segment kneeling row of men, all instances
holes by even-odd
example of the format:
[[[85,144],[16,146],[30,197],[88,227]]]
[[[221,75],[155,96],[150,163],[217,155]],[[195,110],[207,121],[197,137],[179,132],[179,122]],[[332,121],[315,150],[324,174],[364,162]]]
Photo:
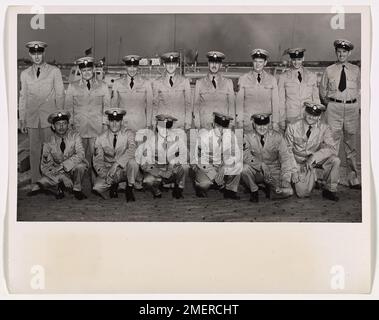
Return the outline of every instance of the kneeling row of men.
[[[222,191],[225,199],[239,199],[237,192],[241,180],[250,192],[250,201],[259,202],[258,191],[261,185],[269,198],[285,198],[293,195],[293,186],[298,197],[308,197],[317,181],[316,167],[323,170],[323,198],[338,201],[337,190],[340,163],[329,126],[321,120],[321,115],[325,108],[322,104],[311,102],[304,102],[305,112],[303,118],[289,125],[284,136],[271,128],[270,114],[255,114],[251,116],[253,130],[243,135],[243,153],[239,148],[237,135],[229,127],[231,116],[215,112],[212,129],[203,129],[198,133],[190,167],[197,197],[206,197],[208,190],[212,188]],[[173,185],[172,196],[177,199],[183,198],[187,165],[185,161],[174,161],[187,145],[172,124],[177,120],[169,115],[160,114],[156,116],[157,123],[154,134],[147,135],[142,148],[137,147],[136,134],[122,125],[126,110],[112,108],[105,111],[108,121],[108,128],[96,139],[92,167],[96,177],[91,191],[105,199],[118,197],[118,184],[126,181],[125,194],[127,201],[136,201],[133,190],[139,182],[152,191],[154,198],[161,198],[161,188],[164,183]],[[90,165],[86,159],[80,135],[69,127],[70,113],[65,110],[52,113],[48,118],[54,132],[49,142],[44,144],[41,162],[42,177],[33,188],[29,195],[51,191],[59,199],[64,197],[64,190],[72,190],[76,199],[81,200],[87,197],[82,190],[83,178]]]

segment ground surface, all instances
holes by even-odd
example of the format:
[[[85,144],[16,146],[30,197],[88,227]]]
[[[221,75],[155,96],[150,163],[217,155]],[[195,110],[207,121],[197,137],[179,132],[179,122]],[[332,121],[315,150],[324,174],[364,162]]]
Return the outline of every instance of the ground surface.
[[[361,192],[341,186],[339,191],[340,201],[334,202],[322,199],[320,190],[314,190],[311,197],[306,199],[299,199],[295,197],[283,200],[271,200],[265,199],[263,192],[260,192],[260,202],[255,204],[248,201],[249,195],[241,189],[241,201],[225,200],[220,192],[213,190],[209,191],[208,198],[197,198],[190,183],[187,184],[183,199],[177,200],[172,198],[171,191],[163,192],[162,199],[153,199],[150,192],[135,192],[137,201],[133,203],[126,203],[124,194],[120,193],[117,199],[104,200],[89,192],[88,185],[86,192],[88,199],[78,201],[71,194],[67,194],[63,200],[56,200],[54,196],[42,194],[31,197],[26,196],[27,188],[19,188],[18,199],[18,220],[23,221],[137,221],[141,222],[152,221],[181,222],[185,221],[198,222],[361,222]]]

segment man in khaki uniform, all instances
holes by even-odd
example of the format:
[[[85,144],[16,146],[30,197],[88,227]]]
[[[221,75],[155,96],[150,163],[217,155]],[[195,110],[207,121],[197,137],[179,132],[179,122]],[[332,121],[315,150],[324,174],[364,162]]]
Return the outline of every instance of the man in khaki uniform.
[[[181,128],[186,130],[191,128],[193,110],[192,109],[190,81],[176,72],[179,65],[179,52],[169,52],[162,55],[161,58],[164,64],[165,70],[165,74],[152,82],[153,90],[153,119],[155,119],[158,114],[168,114],[178,119],[174,124],[174,128]]]
[[[360,106],[359,102],[360,94],[360,71],[359,67],[348,62],[348,59],[354,47],[352,43],[347,40],[339,39],[334,42],[335,51],[338,61],[334,64],[327,67],[322,77],[320,88],[320,95],[323,102],[327,107],[326,115],[328,123],[331,127],[333,132],[333,136],[336,142],[336,149],[339,150],[342,134],[345,150],[347,163],[349,171],[348,179],[351,189],[361,189],[357,164],[357,137],[358,123],[360,118],[359,113]]]
[[[98,80],[104,81],[105,77],[104,65],[105,63],[105,58],[99,60],[95,63],[94,68],[95,79]]]
[[[250,53],[253,60],[253,70],[241,76],[238,82],[239,90],[236,97],[236,124],[238,128],[243,128],[248,131],[252,130],[250,117],[252,114],[265,113],[272,113],[272,125],[276,130],[279,129],[279,122],[282,117],[280,113],[278,90],[277,82],[274,76],[264,71],[269,55],[267,51],[263,49],[255,49]]]
[[[290,69],[279,76],[278,84],[280,108],[285,112],[281,113],[283,117],[280,121],[281,128],[284,132],[286,124],[297,120],[303,118],[304,109],[303,105],[305,101],[313,101],[319,103],[320,101],[319,96],[319,92],[317,84],[317,75],[306,68],[303,67],[305,49],[301,48],[293,48],[285,50],[290,57],[292,65]]]
[[[256,114],[251,117],[252,118],[254,131],[245,134],[244,139],[243,152],[244,164],[241,177],[245,184],[249,187],[250,195],[250,202],[259,202],[258,191],[258,184],[262,183],[266,184],[266,196],[269,197],[272,195],[274,199],[290,197],[293,193],[291,185],[291,176],[296,170],[292,153],[289,150],[285,140],[281,134],[269,128],[270,118],[270,114]]]
[[[212,186],[224,192],[224,198],[229,199],[239,200],[240,198],[237,194],[240,179],[240,175],[243,165],[241,151],[236,137],[229,127],[230,122],[233,118],[225,114],[214,112],[214,123],[212,129],[200,129],[195,148],[194,160],[190,162],[195,175],[194,179],[197,197],[207,197],[207,192]]]
[[[76,199],[81,200],[87,198],[82,191],[82,183],[84,175],[88,167],[85,157],[80,135],[69,128],[70,113],[64,110],[60,110],[49,115],[48,120],[54,133],[51,137],[49,142],[44,143],[42,155],[41,166],[42,178],[38,180],[33,189],[28,195],[34,195],[46,189],[52,191],[56,194],[56,198],[60,199],[64,197],[64,189],[72,189]]]
[[[126,111],[128,115],[127,120],[126,127],[131,130],[136,131],[152,126],[152,101],[153,97],[152,92],[151,82],[138,74],[139,68],[139,62],[142,57],[135,55],[128,55],[123,58],[124,63],[125,62],[127,75],[125,77],[117,80],[114,82],[112,92],[112,107],[117,107]]]
[[[154,198],[161,198],[161,192],[159,188],[162,184],[174,183],[174,187],[172,192],[173,198],[178,199],[183,198],[183,191],[185,184],[185,172],[183,167],[183,163],[187,163],[187,154],[186,137],[184,131],[180,129],[172,129],[174,123],[177,119],[168,115],[161,114],[156,116],[157,123],[156,126],[156,134],[152,134],[143,145],[139,149],[136,156],[137,161],[140,165],[144,175],[143,182],[145,186],[152,191]],[[146,153],[145,157],[142,156]]]
[[[213,124],[213,112],[219,112],[234,117],[235,115],[235,98],[232,80],[223,77],[219,72],[222,65],[222,61],[226,58],[223,53],[216,51],[211,51],[207,53],[208,63],[208,68],[209,70],[208,75],[201,79],[197,80],[195,89],[194,104],[194,110],[195,128],[202,128],[211,129]]]
[[[48,45],[41,41],[32,41],[25,44],[29,51],[29,55],[33,63],[32,66],[21,72],[20,78],[21,88],[19,98],[19,114],[21,131],[29,134],[30,148],[30,156],[31,178],[32,184],[38,181],[40,177],[40,160],[42,143],[48,141],[52,133],[50,126],[47,120],[49,115],[55,110],[63,108],[64,96],[64,89],[61,72],[57,67],[50,65],[45,62],[45,49]]]
[[[304,118],[288,125],[286,131],[285,136],[289,148],[293,154],[297,164],[297,171],[292,175],[292,180],[295,184],[295,188],[296,192],[299,197],[308,197],[313,189],[317,176],[314,168],[321,168],[324,172],[324,178],[325,184],[322,193],[323,198],[338,202],[339,199],[336,193],[339,180],[339,174],[340,160],[336,154],[336,146],[332,134],[331,127],[320,120],[322,112],[325,111],[325,107],[321,104],[310,102],[304,102],[305,107]]]
[[[94,75],[94,59],[91,57],[83,57],[75,61],[81,72],[81,79],[73,82],[69,84],[66,94],[64,108],[72,113],[72,123],[73,129],[77,130],[82,138],[84,148],[87,161],[91,164],[94,151],[95,140],[106,128],[106,119],[104,116],[104,110],[109,109],[110,105],[110,94],[106,83],[101,80],[97,80]],[[91,165],[91,180],[92,186],[94,181],[94,173]]]
[[[93,190],[104,199],[114,198],[118,197],[118,183],[126,181],[127,183],[125,191],[126,201],[135,201],[133,188],[139,167],[135,159],[135,152],[136,148],[135,141],[135,135],[131,130],[127,130],[121,123],[126,112],[118,108],[112,108],[104,111],[108,118],[108,129],[99,136],[97,138],[95,142],[95,150],[93,158],[93,165],[97,175]],[[110,191],[109,198],[106,191]]]

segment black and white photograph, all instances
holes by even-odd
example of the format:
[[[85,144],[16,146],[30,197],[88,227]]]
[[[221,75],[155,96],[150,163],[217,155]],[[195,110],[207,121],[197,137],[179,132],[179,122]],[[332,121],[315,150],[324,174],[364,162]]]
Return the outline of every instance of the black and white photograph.
[[[370,107],[361,103],[361,14],[311,13],[169,14],[46,14],[42,17],[23,13],[17,16],[18,142],[17,221],[119,221],[152,222],[362,222],[361,173],[361,109]]]
[[[372,102],[370,95],[371,57],[371,6],[288,6],[284,5],[220,6],[89,6],[11,6],[6,13],[4,44],[8,120],[8,171],[4,270],[8,291],[15,293],[231,294],[278,293],[368,293],[373,279],[372,228],[374,205],[370,139]]]

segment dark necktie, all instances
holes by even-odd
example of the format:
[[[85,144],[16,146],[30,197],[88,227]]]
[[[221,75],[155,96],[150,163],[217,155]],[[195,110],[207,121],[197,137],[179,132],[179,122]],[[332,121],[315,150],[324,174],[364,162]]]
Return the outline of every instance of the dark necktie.
[[[262,82],[261,81],[261,76],[262,75],[258,74],[257,79],[258,83]]]
[[[309,127],[306,133],[307,138],[308,140],[311,134],[311,131],[312,127],[310,124]]]
[[[260,140],[262,147],[264,147],[264,142],[265,144],[264,140],[264,136],[262,134]]]
[[[212,83],[215,89],[216,89],[216,83],[215,78],[213,75]]]
[[[345,65],[343,65],[342,68],[340,79],[339,85],[338,88],[340,92],[343,92],[346,88],[346,80]]]
[[[173,84],[172,76],[170,76],[169,83],[172,88]]]
[[[300,71],[298,71],[298,79],[301,84],[302,81],[302,76]]]
[[[66,146],[64,140],[64,139],[63,137],[60,144],[60,148],[62,152],[63,153],[64,153]]]
[[[134,85],[134,77],[131,77],[130,84],[130,88],[132,89]]]
[[[87,87],[89,91],[91,87],[91,86],[90,82],[91,81],[87,80]]]
[[[114,134],[113,144],[113,148],[115,149],[117,142],[117,134]]]
[[[36,72],[37,79],[39,77],[40,73],[40,68],[38,67],[37,70],[37,74]]]

